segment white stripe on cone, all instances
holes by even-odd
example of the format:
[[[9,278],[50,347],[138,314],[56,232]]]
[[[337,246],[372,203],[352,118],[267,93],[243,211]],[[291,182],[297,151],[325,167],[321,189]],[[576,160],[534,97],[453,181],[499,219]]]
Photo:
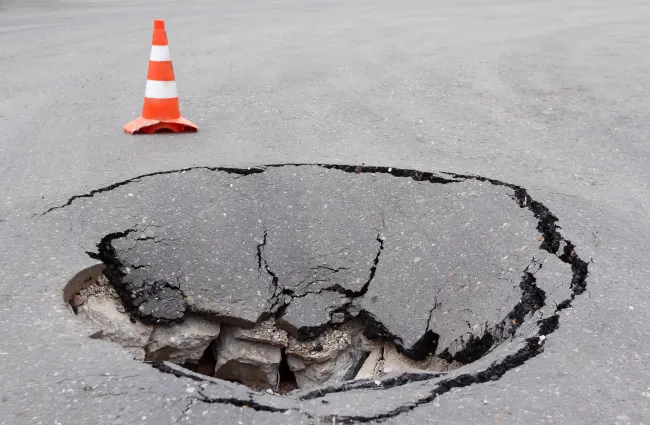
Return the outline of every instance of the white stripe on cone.
[[[169,46],[164,46],[152,45],[150,57],[150,61],[170,61],[170,55]]]
[[[177,87],[175,81],[165,81],[147,80],[146,85],[145,93],[145,97],[150,98],[163,99],[174,98],[178,97]]]

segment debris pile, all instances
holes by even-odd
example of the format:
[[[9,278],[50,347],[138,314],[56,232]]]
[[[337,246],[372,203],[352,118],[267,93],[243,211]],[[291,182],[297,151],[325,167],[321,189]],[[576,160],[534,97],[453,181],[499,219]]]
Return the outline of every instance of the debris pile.
[[[64,299],[92,328],[92,337],[123,345],[136,359],[174,363],[194,372],[282,393],[353,380],[375,380],[385,374],[431,375],[443,373],[513,347],[508,341],[531,334],[536,326],[541,337],[557,328],[557,314],[584,291],[588,264],[576,256],[573,244],[559,235],[556,217],[520,187],[475,176],[445,176],[390,168],[317,165],[281,166],[258,169],[197,168],[178,172],[166,172],[123,182],[109,190],[91,192],[93,208],[86,208],[84,214],[101,211],[128,195],[139,194],[125,217],[97,214],[96,252],[88,245],[87,255],[98,261],[90,277],[82,271],[64,288]],[[171,187],[177,188],[173,202],[163,195]]]
[[[126,312],[117,293],[105,276],[96,279],[71,298],[69,304],[77,314],[87,320],[93,330],[90,337],[118,343],[129,351],[135,359],[157,362],[169,361],[206,375],[241,383],[257,390],[271,389],[276,392],[285,392],[289,389],[308,389],[354,379],[373,379],[385,373],[400,371],[445,371],[458,366],[433,355],[422,361],[415,361],[399,353],[395,345],[380,339],[370,340],[363,335],[363,326],[358,319],[339,324],[334,324],[316,337],[302,341],[278,327],[273,318],[258,322],[253,328],[245,328],[220,322],[213,318],[189,315],[181,321],[159,325],[143,323]],[[289,374],[282,374],[282,366],[288,366]]]

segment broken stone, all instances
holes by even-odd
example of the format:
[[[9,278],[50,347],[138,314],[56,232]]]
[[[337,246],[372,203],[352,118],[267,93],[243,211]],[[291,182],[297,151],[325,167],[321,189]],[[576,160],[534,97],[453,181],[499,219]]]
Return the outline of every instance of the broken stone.
[[[383,349],[381,347],[377,347],[372,350],[364,362],[362,366],[355,377],[356,380],[367,379],[371,379],[380,374],[381,367],[380,362],[382,359],[382,353]]]
[[[289,368],[294,373],[298,387],[302,389],[307,389],[328,383],[336,382],[353,378],[357,368],[363,356],[363,352],[359,349],[361,329],[357,324],[349,324],[337,329],[329,329],[312,341],[299,341],[293,337],[289,337],[289,344],[286,350]]]
[[[330,311],[340,307],[350,301],[343,295],[333,291],[324,291],[320,293],[309,294],[303,297],[294,298],[288,306],[282,316],[278,319],[277,323],[280,328],[286,330],[291,335],[300,339],[310,339],[320,333],[330,320]]]
[[[332,314],[331,319],[331,323],[336,324],[340,324],[344,322],[345,320],[345,314],[341,312],[336,312]]]
[[[276,346],[285,347],[288,345],[288,336],[285,331],[276,327],[274,319],[269,319],[255,325],[255,327],[248,329],[233,327],[234,337],[240,340],[245,340],[255,342],[261,342]]]
[[[220,324],[204,318],[194,316],[190,316],[185,318],[182,323],[169,326],[163,325],[155,327],[146,348],[146,357],[148,360],[159,361],[168,360],[173,362],[182,363],[188,361],[198,362],[211,342],[220,334]]]
[[[428,356],[425,360],[418,361],[413,360],[398,352],[394,344],[390,343],[385,343],[383,350],[383,368],[382,373],[386,373],[402,371],[419,372],[425,371],[436,372],[441,372],[449,370],[453,365],[443,359],[433,355]]]
[[[237,338],[235,329],[228,327],[224,327],[214,347],[214,353],[216,358],[215,377],[223,379],[237,381],[254,388],[261,389],[277,389],[279,382],[279,366],[282,356],[282,348],[273,345]]]
[[[397,348],[393,343],[388,342],[384,343],[379,343],[373,348],[354,379],[371,379],[387,373],[396,372],[445,372],[461,365],[456,362],[449,362],[432,354],[423,360],[413,360],[398,352]]]
[[[143,348],[149,339],[152,332],[152,327],[133,319],[120,308],[121,304],[118,295],[104,276],[100,276],[96,284],[84,289],[71,300],[71,304],[77,309],[77,314],[90,322],[91,326],[98,330],[92,334],[91,338],[114,342],[121,345],[138,360],[144,360],[145,352]]]
[[[381,170],[348,175],[340,168],[283,165],[240,179],[227,173],[203,170],[152,178],[146,189],[154,194],[189,177],[188,188],[171,207],[167,197],[152,197],[130,216],[147,216],[157,223],[148,227],[129,218],[112,227],[126,230],[105,235],[92,257],[103,261],[107,275],[125,303],[125,310],[113,292],[115,310],[156,326],[145,349],[152,358],[172,357],[190,369],[221,376],[257,387],[295,379],[304,387],[344,380],[353,375],[370,376],[402,370],[444,370],[477,360],[507,339],[537,313],[549,319],[581,293],[573,286],[585,284],[586,264],[579,264],[572,245],[555,232],[554,217],[540,204],[532,204],[522,188],[504,197],[503,183],[463,178],[452,185],[433,184],[420,173],[403,170],[393,176]],[[216,318],[231,330],[196,360],[208,336],[161,325],[182,322],[190,315]],[[63,298],[84,316],[105,308],[104,290],[85,286],[96,278],[96,274],[72,285]],[[380,342],[374,345],[360,337],[359,330],[345,328],[345,320],[364,320],[364,335]],[[93,334],[97,338],[132,341],[133,330],[125,324],[120,335]],[[94,198],[95,213],[116,200]],[[194,206],[191,214],[178,214],[178,204]],[[244,372],[227,372],[232,365],[243,364]],[[544,321],[544,336],[556,323]],[[274,190],[259,191],[261,183]],[[282,362],[282,347],[289,356]]]
[[[337,353],[352,345],[352,339],[353,335],[360,334],[360,330],[356,328],[353,324],[349,324],[336,328],[327,330],[314,339],[307,341],[299,340],[291,335],[289,338],[289,343],[285,352],[302,358],[309,362],[322,362],[335,357]],[[319,346],[322,348],[315,350]]]
[[[385,343],[383,351],[383,373],[388,373],[396,371],[410,371],[412,372],[421,370],[421,362],[417,362],[399,353],[393,344],[389,343]]]
[[[361,359],[361,353],[356,350],[350,348],[340,352],[333,358],[321,363],[305,363],[304,359],[291,355],[287,358],[289,366],[295,376],[298,387],[302,389],[310,389],[322,385],[352,379],[354,375],[354,372]]]

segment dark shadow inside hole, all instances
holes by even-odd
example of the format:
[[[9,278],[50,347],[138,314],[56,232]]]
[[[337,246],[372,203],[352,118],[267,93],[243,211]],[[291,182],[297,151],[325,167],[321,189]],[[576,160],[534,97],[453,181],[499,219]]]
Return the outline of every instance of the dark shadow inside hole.
[[[196,365],[195,372],[201,374],[209,376],[214,376],[214,373],[216,365],[216,358],[214,354],[213,346],[216,342],[214,340],[206,349]]]
[[[282,394],[286,394],[298,388],[296,379],[295,375],[291,370],[288,364],[287,357],[283,349],[282,354],[282,358],[279,367],[279,380],[278,393]]]
[[[196,373],[202,374],[208,376],[214,376],[214,372],[216,364],[216,360],[212,346],[214,340],[206,349],[203,354],[201,358],[197,361],[189,360],[185,361],[182,365],[183,367],[192,371]]]
[[[193,372],[197,372],[197,366],[198,366],[197,362],[192,361],[190,360],[186,360],[182,365],[184,368],[189,370]]]

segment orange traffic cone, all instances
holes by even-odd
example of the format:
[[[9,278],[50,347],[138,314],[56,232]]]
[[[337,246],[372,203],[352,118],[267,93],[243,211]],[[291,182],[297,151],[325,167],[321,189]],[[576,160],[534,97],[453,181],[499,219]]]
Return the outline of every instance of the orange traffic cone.
[[[154,20],[152,43],[145,93],[144,104],[141,117],[125,125],[124,129],[126,133],[132,134],[137,133],[153,133],[163,128],[174,132],[189,131],[197,131],[198,127],[181,116],[180,112],[177,88],[169,50],[166,32],[164,26],[164,20]]]

